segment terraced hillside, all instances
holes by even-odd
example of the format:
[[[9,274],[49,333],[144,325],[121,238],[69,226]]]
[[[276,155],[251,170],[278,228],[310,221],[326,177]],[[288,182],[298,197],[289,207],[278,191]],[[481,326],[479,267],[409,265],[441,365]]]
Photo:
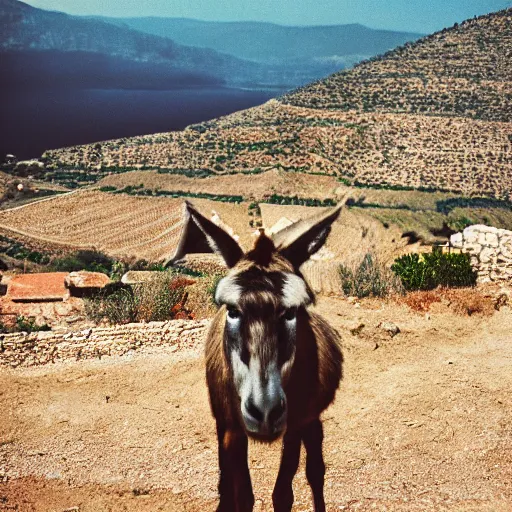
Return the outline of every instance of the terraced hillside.
[[[62,246],[68,249],[95,248],[115,257],[133,257],[156,262],[171,256],[175,251],[183,224],[183,198],[141,197],[124,194],[115,194],[91,190],[83,190],[19,208],[0,212],[0,233],[39,248]],[[380,221],[363,211],[346,209],[333,228],[333,234],[319,258],[324,261],[345,261],[362,251],[377,251],[385,260],[393,257],[407,245],[407,240],[401,237],[401,231],[397,228],[384,227]],[[244,201],[238,204],[192,198],[192,202],[207,216],[232,232],[242,246],[248,249],[253,245],[255,230],[250,224],[252,217],[252,205]],[[274,231],[300,219],[314,215],[319,209],[313,207],[260,204],[259,209],[264,227]]]
[[[415,44],[407,44],[376,59],[361,64],[349,73],[338,73],[284,97],[283,102],[297,106],[346,110],[421,113],[429,115],[448,115],[509,122],[512,114],[512,9],[466,21],[448,30],[444,30],[427,37]]]
[[[346,185],[359,187],[378,186],[449,191],[468,196],[488,196],[506,199],[512,198],[512,57],[512,8],[472,20],[400,48],[378,59],[364,63],[350,71],[340,73],[261,106],[175,132],[151,135],[45,152],[49,170],[48,179],[69,181],[74,175],[84,183],[84,174],[94,181],[116,172],[119,187],[127,170],[159,170],[159,187],[168,189],[179,175],[202,179],[200,186],[204,192],[217,185],[211,176],[246,173],[257,184],[263,172],[277,169],[297,173],[297,184],[303,181],[298,175],[312,173],[336,177]]]

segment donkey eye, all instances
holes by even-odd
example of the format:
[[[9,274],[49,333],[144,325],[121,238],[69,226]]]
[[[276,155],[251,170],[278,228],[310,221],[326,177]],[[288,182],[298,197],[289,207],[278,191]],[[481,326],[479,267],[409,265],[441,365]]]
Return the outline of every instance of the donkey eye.
[[[295,319],[297,314],[297,308],[294,307],[286,309],[282,316],[285,320],[290,321]]]
[[[231,319],[239,319],[241,316],[241,312],[237,309],[234,307],[229,307],[228,310],[228,317]]]

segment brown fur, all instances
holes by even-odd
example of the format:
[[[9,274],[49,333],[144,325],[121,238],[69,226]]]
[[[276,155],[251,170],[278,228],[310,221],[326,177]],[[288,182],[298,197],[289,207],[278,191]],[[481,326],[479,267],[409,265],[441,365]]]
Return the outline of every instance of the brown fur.
[[[320,315],[303,311],[298,319],[296,356],[288,383],[284,386],[288,401],[288,430],[301,428],[304,424],[320,415],[333,401],[342,375],[342,356],[339,335]],[[213,416],[228,429],[243,429],[243,424],[239,414],[240,407],[239,400],[231,379],[230,369],[225,357],[223,347],[226,307],[221,307],[214,319],[207,337],[205,349],[206,363],[206,374]]]
[[[230,271],[218,292],[219,302],[225,302],[213,320],[206,342],[206,375],[212,412],[216,420],[220,474],[218,512],[252,512],[254,499],[247,459],[248,436],[271,443],[284,429],[282,459],[273,494],[274,511],[290,512],[293,504],[292,481],[299,465],[301,442],[306,448],[306,475],[312,490],[315,512],[326,512],[323,491],[325,467],[322,452],[323,432],[320,415],[334,399],[342,374],[342,357],[338,334],[320,316],[308,312],[306,307],[314,301],[314,294],[298,270],[324,243],[334,222],[340,214],[340,207],[296,224],[271,239],[261,232],[252,250],[245,254],[232,237],[187,203],[186,208],[187,223],[177,251],[169,263],[176,262],[187,253],[208,250],[216,252],[222,256]],[[239,394],[243,379],[255,371],[258,392],[244,397],[243,412]],[[265,415],[254,405],[254,396],[267,401]],[[261,393],[261,382],[273,391]],[[226,329],[227,314],[230,328]],[[305,282],[294,277],[293,272]]]
[[[301,307],[297,317],[296,353],[289,378],[283,386],[287,399],[288,410],[287,431],[284,441],[283,460],[274,495],[275,510],[290,510],[293,494],[290,503],[291,479],[288,486],[289,476],[294,474],[294,464],[289,464],[297,455],[301,438],[309,452],[317,454],[316,459],[311,455],[308,476],[314,492],[315,510],[323,511],[323,477],[324,467],[321,452],[322,433],[319,415],[333,402],[342,374],[342,358],[339,335],[322,317]],[[245,432],[241,412],[240,400],[234,386],[230,368],[224,352],[224,333],[227,310],[223,305],[213,320],[206,342],[206,375],[212,412],[216,420],[219,440],[223,447],[219,447],[219,458],[221,466],[221,480],[219,486],[221,501],[218,510],[250,511],[254,500],[247,465]],[[276,252],[263,270],[277,272],[292,271],[291,265]],[[241,471],[247,476],[242,480],[231,480],[223,486],[223,480],[230,471],[222,461],[226,459],[228,453],[232,453],[229,460],[238,459],[240,467],[231,468],[234,475]],[[260,267],[250,257],[250,253],[231,271],[237,273]],[[316,472],[321,476],[321,482],[314,484]],[[223,494],[234,492],[234,497],[223,499]],[[309,425],[313,425],[316,429],[311,436]],[[233,436],[239,440],[238,446],[232,443]],[[286,446],[293,446],[288,451]],[[250,293],[257,295],[258,291]],[[229,490],[232,485],[234,490]]]

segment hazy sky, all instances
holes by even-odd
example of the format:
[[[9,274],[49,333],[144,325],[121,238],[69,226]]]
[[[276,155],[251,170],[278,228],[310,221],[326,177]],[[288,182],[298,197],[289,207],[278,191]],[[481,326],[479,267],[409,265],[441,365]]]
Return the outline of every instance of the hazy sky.
[[[27,0],[29,4],[40,8],[63,11],[72,14],[102,15],[119,17],[142,16],[182,17],[221,21],[240,21],[245,20],[266,21],[289,25],[361,23],[370,27],[428,33],[450,26],[467,18],[512,6],[512,0],[114,0]]]

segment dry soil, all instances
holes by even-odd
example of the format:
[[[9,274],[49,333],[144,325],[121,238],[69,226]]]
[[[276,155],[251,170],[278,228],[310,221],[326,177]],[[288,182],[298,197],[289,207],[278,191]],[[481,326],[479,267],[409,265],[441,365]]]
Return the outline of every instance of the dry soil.
[[[341,331],[344,340],[345,376],[334,404],[324,413],[325,436],[324,451],[327,467],[325,492],[328,510],[451,511],[512,511],[512,427],[510,422],[512,401],[512,314],[507,307],[490,317],[464,317],[441,311],[426,317],[397,304],[370,302],[361,305],[325,298],[317,308]],[[65,363],[0,372],[0,483],[0,511],[192,511],[215,510],[217,467],[214,424],[210,416],[201,353],[179,361],[168,351],[142,351],[136,354],[102,360]],[[270,446],[251,444],[249,458],[258,512],[271,510],[271,494],[279,461],[280,443]],[[295,511],[312,510],[303,459],[294,483]],[[394,321],[402,331],[393,337],[378,327],[381,321]]]

